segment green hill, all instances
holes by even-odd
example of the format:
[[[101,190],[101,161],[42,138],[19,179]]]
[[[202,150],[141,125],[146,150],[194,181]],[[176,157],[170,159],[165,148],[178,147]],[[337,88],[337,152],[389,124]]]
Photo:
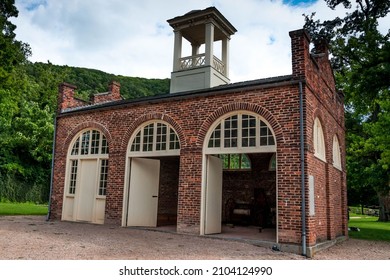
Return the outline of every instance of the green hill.
[[[77,86],[77,92],[78,96],[84,99],[88,99],[90,94],[102,92],[106,92],[108,88],[108,84],[112,81],[118,81],[121,85],[121,95],[126,99],[165,94],[169,93],[170,79],[151,79],[135,77],[130,77],[111,74],[98,70],[85,68],[66,66],[60,66],[47,63],[35,62],[37,63],[29,63],[26,67],[26,73],[37,81],[41,81],[42,79],[40,73],[46,73],[49,71],[58,76],[58,75],[62,77],[63,81]]]

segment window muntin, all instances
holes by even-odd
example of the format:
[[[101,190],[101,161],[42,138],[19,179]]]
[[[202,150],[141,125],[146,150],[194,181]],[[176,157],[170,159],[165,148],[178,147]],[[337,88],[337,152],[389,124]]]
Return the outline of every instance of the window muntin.
[[[143,151],[152,151],[153,147],[153,144],[154,124],[150,124],[150,125],[145,126],[143,130]]]
[[[332,155],[333,153],[333,166],[336,168],[340,170],[342,170],[341,162],[341,158],[340,147],[338,139],[336,135],[334,135],[333,140]]]
[[[214,147],[217,148],[221,147],[221,124],[219,124],[214,130],[211,135],[208,146],[210,148]]]
[[[175,131],[169,124],[162,122],[157,121],[153,121],[148,123],[141,127],[140,127],[131,141],[130,150],[131,153],[139,152],[140,153],[148,152],[153,153],[176,153],[180,150],[180,146],[179,139]]]
[[[268,146],[275,145],[275,143],[274,138],[270,129],[265,122],[261,121],[260,122],[260,145],[263,146]]]
[[[220,119],[211,133],[209,138],[206,143],[207,143],[208,153],[218,153],[218,150],[225,148],[233,150],[239,150],[243,149],[248,150],[258,150],[259,148],[265,151],[272,152],[276,150],[275,139],[272,131],[268,124],[261,117],[245,113],[235,113],[237,114],[227,116]]]
[[[223,169],[226,170],[250,170],[251,168],[251,163],[249,157],[245,154],[222,154],[218,156],[223,160]]]
[[[99,154],[100,135],[100,132],[95,130],[92,131],[91,148],[91,154]]]
[[[81,155],[87,155],[89,154],[90,138],[90,132],[92,131],[87,131],[82,134],[81,143]]]
[[[178,137],[174,130],[171,128],[170,127],[169,149],[172,150],[176,150],[180,149],[180,145]]]
[[[80,134],[75,141],[72,148],[71,152],[71,156],[80,156],[80,155],[84,156],[104,154],[108,154],[109,150],[108,149],[108,143],[105,136],[100,131],[94,130],[87,130]]]
[[[74,144],[72,148],[71,155],[78,155],[79,153],[80,138],[77,138],[77,139]]]
[[[242,115],[242,147],[255,147],[256,145],[256,119],[254,116],[248,115]]]
[[[167,146],[167,127],[166,125],[161,123],[157,123],[156,145],[156,149],[157,151],[166,150]]]
[[[68,190],[69,194],[75,194],[76,188],[77,177],[78,165],[78,160],[71,160],[71,168],[70,175],[69,188]]]
[[[236,115],[228,118],[224,120],[224,146],[228,148],[233,147],[237,147],[238,143],[238,116]]]
[[[103,196],[107,195],[106,194],[107,185],[108,169],[108,159],[104,159],[100,161],[100,175],[99,186],[98,195]]]
[[[317,117],[314,122],[313,133],[314,155],[318,158],[324,161],[326,161],[325,152],[325,144],[323,131],[321,123],[319,119]]]
[[[133,144],[131,147],[131,151],[140,151],[141,147],[141,132],[140,130],[134,139]]]

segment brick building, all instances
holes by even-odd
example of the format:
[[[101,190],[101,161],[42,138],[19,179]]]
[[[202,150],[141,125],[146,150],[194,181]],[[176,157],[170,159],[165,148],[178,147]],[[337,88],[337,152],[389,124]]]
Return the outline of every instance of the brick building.
[[[49,218],[73,221],[116,224],[124,227],[131,226],[169,228],[181,233],[222,235],[234,229],[238,235],[267,246],[278,246],[281,250],[313,255],[316,250],[347,237],[347,219],[343,95],[337,92],[326,46],[316,45],[313,52],[309,51],[310,38],[304,30],[291,31],[292,71],[291,75],[235,83],[229,83],[229,40],[236,30],[216,8],[212,7],[204,10],[199,10],[168,20],[175,33],[174,56],[170,94],[131,100],[121,100],[119,83],[111,82],[108,92],[95,95],[87,102],[74,97],[75,87],[66,83],[60,84],[56,125],[54,166]],[[182,57],[182,42],[183,38],[192,44],[192,56]],[[221,41],[221,59],[214,55],[214,41]],[[253,230],[251,237],[246,237],[244,232]],[[199,54],[200,46],[204,46],[204,53]]]

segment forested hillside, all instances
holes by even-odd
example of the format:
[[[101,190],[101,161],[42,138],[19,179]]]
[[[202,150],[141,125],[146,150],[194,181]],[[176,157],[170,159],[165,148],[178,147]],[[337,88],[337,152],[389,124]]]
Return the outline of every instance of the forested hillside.
[[[121,95],[126,99],[163,94],[169,93],[169,79],[150,79],[135,77],[129,77],[110,74],[99,70],[75,67],[54,65],[49,62],[47,63],[29,63],[24,66],[28,75],[38,83],[42,82],[44,76],[49,74],[57,77],[61,77],[62,81],[72,84],[77,86],[77,92],[79,96],[87,100],[91,94],[108,91],[108,84],[112,81],[118,81],[121,85]]]

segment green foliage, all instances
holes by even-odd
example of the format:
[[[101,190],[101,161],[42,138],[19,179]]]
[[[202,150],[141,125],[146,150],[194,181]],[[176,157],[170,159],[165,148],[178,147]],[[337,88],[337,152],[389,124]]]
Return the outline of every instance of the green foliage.
[[[386,35],[378,31],[378,19],[388,15],[390,8],[390,1],[384,0],[351,1],[347,0],[326,0],[329,7],[334,10],[339,4],[350,10],[344,18],[338,18],[322,22],[314,19],[314,14],[305,17],[306,21],[305,26],[315,41],[325,41],[329,42],[333,65],[338,88],[344,92],[346,105],[347,179],[349,198],[349,203],[356,203],[363,204],[370,203],[377,193],[377,198],[389,195],[390,187],[389,155],[390,147],[390,112],[389,108],[390,92],[390,29]],[[383,213],[390,212],[386,205],[382,205],[381,213],[381,220],[387,220]]]
[[[48,211],[48,207],[47,205],[28,203],[16,203],[4,202],[0,202],[0,215],[46,215]]]

